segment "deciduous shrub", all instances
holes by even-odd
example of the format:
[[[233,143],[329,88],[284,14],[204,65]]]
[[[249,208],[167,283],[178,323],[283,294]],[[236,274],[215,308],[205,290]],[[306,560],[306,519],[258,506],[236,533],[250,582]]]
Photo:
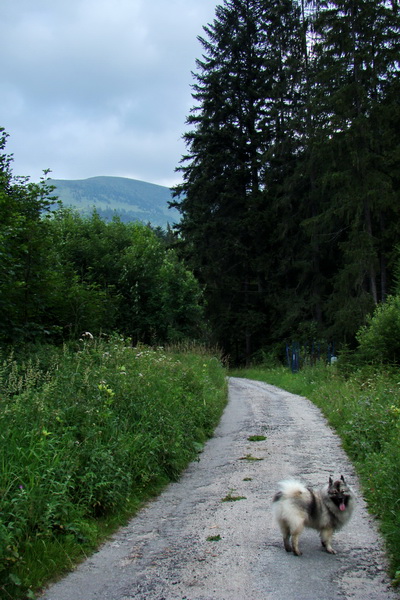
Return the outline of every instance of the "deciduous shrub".
[[[357,354],[360,359],[369,363],[387,363],[400,364],[400,296],[390,296],[385,303],[381,304],[377,307],[365,326],[360,329],[357,335],[357,339],[359,346]]]

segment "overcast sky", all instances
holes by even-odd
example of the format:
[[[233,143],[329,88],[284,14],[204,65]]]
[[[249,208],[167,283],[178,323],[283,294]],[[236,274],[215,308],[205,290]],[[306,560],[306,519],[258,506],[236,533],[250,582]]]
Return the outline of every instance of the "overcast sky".
[[[182,136],[186,129],[185,120],[194,101],[191,96],[191,71],[195,70],[195,59],[201,57],[202,48],[196,37],[204,34],[202,26],[213,21],[218,0],[0,0],[0,124],[9,134],[6,152],[14,154],[13,175],[28,175],[35,182],[48,167],[54,179],[80,179],[100,175],[123,176],[169,186],[180,181],[180,175],[174,172],[185,149]]]

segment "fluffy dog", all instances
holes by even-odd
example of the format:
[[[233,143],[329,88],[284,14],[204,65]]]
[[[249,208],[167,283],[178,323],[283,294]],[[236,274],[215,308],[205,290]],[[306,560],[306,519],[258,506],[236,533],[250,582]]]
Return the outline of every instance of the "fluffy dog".
[[[273,498],[273,512],[282,532],[285,550],[298,556],[302,554],[299,548],[299,537],[305,527],[310,527],[319,531],[322,544],[328,553],[332,554],[336,553],[331,544],[333,533],[345,525],[349,520],[354,509],[355,497],[353,492],[342,475],[340,480],[334,481],[330,477],[327,486],[314,491],[311,487],[305,487],[301,482],[293,480],[286,480],[279,483],[279,490]]]

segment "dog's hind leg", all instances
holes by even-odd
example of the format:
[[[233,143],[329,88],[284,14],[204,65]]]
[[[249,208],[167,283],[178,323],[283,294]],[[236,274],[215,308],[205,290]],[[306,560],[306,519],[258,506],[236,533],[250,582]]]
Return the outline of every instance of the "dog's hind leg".
[[[304,528],[303,524],[298,526],[295,530],[291,532],[291,537],[293,553],[297,556],[301,556],[303,554],[302,553],[299,548],[299,538]]]
[[[286,525],[284,529],[282,526],[283,539],[284,547],[287,552],[292,552],[292,546],[290,542],[290,531],[288,526]]]
[[[292,552],[292,547],[290,541],[290,529],[289,525],[286,521],[282,520],[279,520],[279,525],[282,533],[283,539],[284,547],[287,552]]]

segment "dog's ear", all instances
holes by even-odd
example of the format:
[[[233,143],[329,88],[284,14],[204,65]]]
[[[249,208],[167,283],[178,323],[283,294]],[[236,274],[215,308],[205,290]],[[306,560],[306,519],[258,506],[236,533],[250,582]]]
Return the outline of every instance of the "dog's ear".
[[[346,484],[345,480],[343,475],[341,475],[341,479],[344,484]]]
[[[329,477],[329,486],[332,486],[333,482],[332,477]]]

